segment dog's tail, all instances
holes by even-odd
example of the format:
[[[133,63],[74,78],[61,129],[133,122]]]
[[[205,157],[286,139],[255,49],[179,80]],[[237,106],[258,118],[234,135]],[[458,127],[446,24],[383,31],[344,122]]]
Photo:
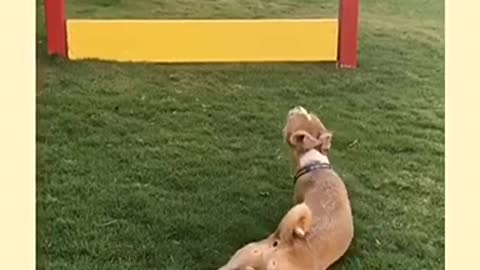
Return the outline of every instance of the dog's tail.
[[[296,238],[304,238],[311,228],[313,219],[311,209],[304,203],[300,203],[291,208],[283,218],[280,223],[277,230],[277,234],[281,241],[292,241]]]

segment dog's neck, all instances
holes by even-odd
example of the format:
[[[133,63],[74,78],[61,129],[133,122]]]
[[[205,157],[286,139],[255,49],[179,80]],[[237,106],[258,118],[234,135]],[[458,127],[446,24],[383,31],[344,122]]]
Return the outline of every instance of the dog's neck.
[[[317,150],[316,149],[312,149],[300,156],[299,161],[299,167],[303,167],[312,163],[317,162],[323,163],[330,164],[329,160],[327,156],[321,153]]]
[[[314,149],[312,149],[302,154],[298,160],[298,166],[295,173],[294,179],[294,183],[296,183],[298,179],[304,175],[316,170],[323,169],[331,169],[331,165],[327,156]]]

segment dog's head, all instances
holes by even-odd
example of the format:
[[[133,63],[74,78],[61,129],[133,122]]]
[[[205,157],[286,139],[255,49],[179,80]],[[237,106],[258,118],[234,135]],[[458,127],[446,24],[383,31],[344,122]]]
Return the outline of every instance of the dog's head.
[[[311,229],[312,219],[312,215],[310,209],[306,204],[302,203],[295,206],[285,215],[274,233],[265,239],[257,242],[250,243],[239,249],[231,258],[226,265],[222,266],[219,270],[277,270],[290,269],[292,253],[297,245],[302,245],[304,239]]]
[[[315,149],[324,155],[328,155],[331,146],[332,134],[324,125],[316,115],[307,111],[304,107],[298,106],[293,108],[288,112],[287,119],[284,129],[284,138],[292,150],[294,155],[297,157],[306,152],[312,149]]]

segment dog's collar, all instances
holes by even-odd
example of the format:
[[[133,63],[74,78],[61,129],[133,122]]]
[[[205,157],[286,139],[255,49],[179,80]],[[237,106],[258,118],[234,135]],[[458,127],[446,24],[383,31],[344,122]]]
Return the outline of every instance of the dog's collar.
[[[325,162],[315,161],[317,162],[313,162],[299,169],[296,173],[294,177],[294,185],[300,177],[310,172],[321,169],[332,169],[332,168],[331,164]]]

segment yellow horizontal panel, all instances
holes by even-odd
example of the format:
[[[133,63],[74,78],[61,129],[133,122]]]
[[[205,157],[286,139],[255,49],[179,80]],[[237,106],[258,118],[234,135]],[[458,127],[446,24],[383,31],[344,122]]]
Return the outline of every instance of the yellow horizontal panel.
[[[96,59],[135,62],[237,62],[279,61],[335,61],[337,57],[337,46],[338,24],[337,19],[312,19],[284,20],[277,20],[67,20],[68,53],[70,59]]]

